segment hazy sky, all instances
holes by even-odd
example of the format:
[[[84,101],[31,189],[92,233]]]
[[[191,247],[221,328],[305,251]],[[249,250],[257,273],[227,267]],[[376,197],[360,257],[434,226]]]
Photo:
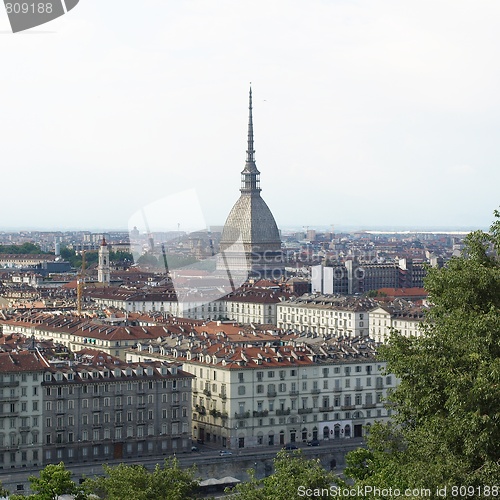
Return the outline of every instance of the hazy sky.
[[[358,227],[487,227],[500,203],[500,29],[500,2],[496,0],[467,1],[453,0],[307,0],[176,0],[82,0],[72,11],[57,20],[24,33],[11,34],[5,9],[0,11],[0,41],[2,68],[0,82],[1,228],[126,228],[134,213],[169,198],[164,215],[165,229],[174,229],[182,219],[183,203],[171,203],[179,193],[189,192],[186,203],[191,203],[195,192],[206,225],[221,225],[239,194],[240,173],[245,159],[249,81],[253,87],[256,161],[261,173],[262,193],[280,227],[329,225]]]

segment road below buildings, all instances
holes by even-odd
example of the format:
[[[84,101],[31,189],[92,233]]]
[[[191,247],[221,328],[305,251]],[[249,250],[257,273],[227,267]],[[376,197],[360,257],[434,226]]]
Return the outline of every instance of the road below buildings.
[[[245,482],[248,478],[247,470],[251,468],[255,470],[257,478],[263,478],[273,473],[273,460],[281,447],[277,446],[268,448],[231,450],[232,455],[220,456],[220,449],[206,445],[198,445],[201,451],[181,454],[176,456],[182,468],[196,465],[197,471],[196,475],[200,480],[230,476]],[[296,443],[306,458],[314,458],[320,460],[325,469],[343,470],[345,463],[345,456],[348,452],[365,445],[361,438],[353,438],[340,441],[321,441],[321,445],[316,447],[309,447],[302,443]],[[0,479],[4,487],[13,492],[29,492],[29,486],[28,477],[38,473],[41,468],[27,469],[4,469],[0,474]],[[80,464],[68,464],[67,468],[73,472],[73,479],[77,482],[85,477],[104,474],[101,464],[97,462],[85,462]],[[127,459],[106,462],[111,466],[121,463],[132,464],[140,464],[150,469],[173,455],[166,455],[152,458],[146,456],[141,459]]]

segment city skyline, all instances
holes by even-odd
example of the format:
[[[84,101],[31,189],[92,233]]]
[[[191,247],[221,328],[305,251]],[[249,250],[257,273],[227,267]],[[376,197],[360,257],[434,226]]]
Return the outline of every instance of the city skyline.
[[[262,192],[281,230],[303,227],[349,229],[487,229],[499,204],[496,194],[499,155],[494,135],[500,103],[497,93],[500,75],[494,66],[500,42],[495,23],[500,7],[492,2],[473,7],[468,2],[419,2],[418,7],[393,1],[358,4],[341,1],[300,3],[295,1],[268,3],[195,2],[173,6],[150,0],[138,7],[114,0],[105,3],[87,0],[61,18],[28,33],[8,34],[8,16],[0,17],[4,63],[8,75],[0,84],[5,97],[1,122],[4,182],[1,230],[126,229],[132,216],[154,201],[174,197],[187,190],[195,192],[204,221],[198,229],[222,224],[238,197],[239,177],[245,161],[248,86],[253,87],[256,162],[261,174]],[[165,230],[177,229],[180,217],[165,214]]]

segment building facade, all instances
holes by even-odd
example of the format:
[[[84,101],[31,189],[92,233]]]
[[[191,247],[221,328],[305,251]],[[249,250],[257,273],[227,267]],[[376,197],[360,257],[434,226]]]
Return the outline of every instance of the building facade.
[[[378,307],[370,312],[369,323],[370,337],[374,339],[377,343],[384,343],[388,341],[392,331],[406,337],[415,336],[420,336],[422,333],[422,324],[425,317],[424,313],[425,309],[420,307],[413,307],[403,301],[394,301],[394,303]]]
[[[321,294],[306,294],[300,297],[287,300],[277,304],[277,326],[284,329],[335,337],[348,337],[369,336],[369,311],[375,307],[376,303],[366,298]]]
[[[160,362],[127,364],[96,350],[77,355],[76,361],[49,361],[37,349],[0,354],[0,469],[29,468],[58,462],[75,463],[116,459],[167,455],[191,450],[191,388],[193,376],[173,365]]]
[[[332,343],[328,346],[316,345],[278,346],[274,345],[246,347],[218,344],[202,351],[190,350],[183,353],[173,348],[170,354],[183,362],[183,368],[194,375],[192,430],[194,438],[232,449],[266,447],[310,440],[339,440],[362,436],[374,422],[388,420],[391,410],[384,405],[384,399],[397,382],[394,376],[385,374],[386,363],[377,359],[373,341],[359,339],[354,342]],[[128,355],[133,360],[153,359],[158,355],[148,352],[130,351]]]

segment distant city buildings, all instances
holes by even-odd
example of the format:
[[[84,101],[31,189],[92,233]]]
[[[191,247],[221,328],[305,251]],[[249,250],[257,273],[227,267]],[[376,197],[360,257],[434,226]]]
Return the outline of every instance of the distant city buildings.
[[[427,266],[439,267],[461,251],[463,234],[335,232],[333,226],[324,231],[308,226],[280,232],[270,209],[261,196],[260,174],[255,162],[252,98],[250,89],[246,161],[241,176],[240,196],[229,213],[225,225],[195,232],[173,231],[140,233],[136,226],[130,232],[52,231],[0,232],[4,253],[0,253],[0,468],[37,467],[56,462],[75,463],[156,457],[191,450],[191,439],[230,449],[254,448],[263,450],[289,443],[319,440],[338,442],[365,436],[375,422],[391,419],[391,407],[384,401],[398,382],[377,354],[378,346],[395,333],[406,336],[422,336],[427,302],[423,287]],[[8,245],[36,244],[36,254],[21,254]]]

